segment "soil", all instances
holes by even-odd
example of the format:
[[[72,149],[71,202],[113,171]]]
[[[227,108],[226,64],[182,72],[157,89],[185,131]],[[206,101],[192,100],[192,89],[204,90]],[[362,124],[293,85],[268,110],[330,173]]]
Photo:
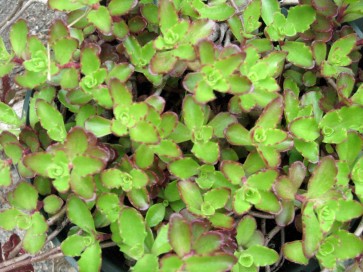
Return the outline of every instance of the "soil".
[[[64,15],[59,12],[55,12],[49,9],[45,3],[47,0],[31,0],[32,2],[24,11],[19,18],[25,19],[28,24],[30,34],[35,35],[44,40],[52,21],[56,18],[60,18]],[[60,258],[55,260],[41,262],[34,265],[34,272],[75,272],[76,270],[69,264],[65,258]],[[20,8],[30,0],[0,0],[0,28],[8,20],[12,18],[14,10],[20,10]],[[14,172],[13,185],[11,188],[0,188],[0,211],[8,207],[6,201],[6,195],[20,180]],[[13,107],[20,116],[24,97],[23,97],[26,90],[17,89],[17,99],[12,103]],[[7,241],[11,234],[11,233],[0,230],[0,245]],[[9,28],[0,34],[9,49],[9,39],[8,41]],[[47,251],[55,246],[52,242],[47,244],[45,249]],[[24,233],[16,231],[16,232],[21,238],[24,234]],[[0,83],[0,92],[2,91]]]

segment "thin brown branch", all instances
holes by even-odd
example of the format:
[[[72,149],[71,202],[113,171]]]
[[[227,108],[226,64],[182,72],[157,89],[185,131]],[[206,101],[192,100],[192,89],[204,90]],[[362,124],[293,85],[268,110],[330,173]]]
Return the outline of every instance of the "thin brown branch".
[[[275,216],[270,214],[260,212],[256,211],[249,211],[248,213],[253,216],[258,218],[271,219],[275,219]]]
[[[17,256],[21,249],[23,245],[23,240],[21,240],[16,246],[16,247],[12,249],[14,250],[11,250],[8,256],[8,259],[12,259]]]
[[[57,213],[48,219],[47,222],[48,226],[54,225],[57,221],[63,217],[66,212],[66,205],[64,205],[64,207]]]
[[[273,237],[281,231],[282,227],[278,226],[277,226],[274,228],[266,235],[264,245],[267,246],[268,246],[269,242],[273,239]]]
[[[68,218],[66,218],[62,223],[58,225],[56,229],[51,233],[49,234],[47,239],[46,242],[47,243],[54,239],[64,228],[69,222],[70,222]]]

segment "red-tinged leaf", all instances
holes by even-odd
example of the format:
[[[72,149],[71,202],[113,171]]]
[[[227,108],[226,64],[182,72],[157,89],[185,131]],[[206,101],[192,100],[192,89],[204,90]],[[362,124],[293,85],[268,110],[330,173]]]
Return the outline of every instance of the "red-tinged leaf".
[[[143,217],[135,208],[126,207],[121,210],[118,221],[119,232],[122,238],[124,243],[130,246],[141,247],[143,246],[145,238],[147,234],[145,227],[145,223]]]
[[[101,267],[102,261],[102,251],[99,242],[95,242],[94,244],[86,248],[84,252],[83,252],[79,261],[78,260],[78,264],[80,271],[99,271]]]
[[[108,4],[108,8],[112,16],[120,16],[126,14],[133,8],[137,5],[138,1],[136,0],[113,0]]]
[[[163,257],[160,262],[161,268],[161,272],[178,271],[182,268],[183,264],[183,262],[178,256],[174,255],[167,255]]]
[[[191,249],[192,238],[191,235],[191,230],[190,226],[184,218],[179,214],[173,214],[170,219],[169,232],[168,230],[169,241],[173,249],[177,254],[180,257],[182,257],[189,253]]]
[[[281,97],[279,97],[271,102],[264,110],[257,121],[255,125],[255,126],[259,126],[265,128],[265,129],[270,128],[275,128],[280,122],[283,111],[283,101]]]
[[[228,142],[233,145],[243,146],[248,145],[252,145],[252,143],[250,139],[250,135],[249,131],[240,124],[238,123],[234,123],[236,124],[232,124],[226,128],[225,132],[225,136],[226,136]]]
[[[148,144],[157,144],[160,140],[157,130],[153,125],[145,121],[140,121],[133,127],[129,129],[129,132],[131,140],[136,142]]]
[[[306,265],[308,264],[309,259],[304,255],[302,241],[298,240],[300,241],[295,241],[287,243],[284,244],[282,249],[284,257],[290,261],[296,263]]]
[[[150,205],[150,199],[149,194],[146,188],[142,188],[140,189],[132,189],[131,191],[127,192],[127,196],[132,205],[139,210],[144,211],[148,209]]]
[[[309,181],[308,186],[308,191],[307,196],[310,198],[317,198],[323,195],[333,188],[335,183],[336,183],[337,169],[334,158],[330,156],[321,159],[319,163],[314,170],[313,174]]]
[[[276,215],[275,220],[278,226],[286,226],[292,223],[295,217],[295,209],[294,202],[290,201],[286,201],[282,200],[281,203],[282,208],[279,214]]]
[[[215,254],[217,255],[207,256],[193,256],[186,259],[185,262],[186,267],[187,271],[192,272],[208,272],[212,271],[217,272],[229,271],[235,263],[236,261],[235,257],[231,255],[223,254]]]
[[[184,202],[187,206],[190,211],[193,212],[199,213],[203,200],[202,195],[199,188],[197,184],[193,182],[185,180],[186,181],[180,181],[178,184],[179,192]]]
[[[112,19],[108,9],[104,6],[100,6],[97,10],[91,10],[88,15],[87,17],[89,22],[91,23],[104,34],[108,35],[109,34],[111,33]]]
[[[169,171],[174,175],[182,179],[187,179],[192,176],[197,174],[198,173],[199,165],[196,161],[191,158],[184,158],[179,160],[175,161],[168,165]]]
[[[87,206],[85,202],[73,195],[68,198],[67,203],[67,214],[70,221],[74,224],[78,226],[85,231],[88,232],[94,231],[95,229],[94,221],[92,215]]]
[[[191,151],[197,158],[204,162],[210,164],[214,164],[218,162],[219,156],[220,151],[218,143],[214,142],[208,142],[204,143],[195,143]]]
[[[251,239],[256,230],[257,226],[256,220],[252,216],[246,215],[241,220],[238,224],[236,228],[237,233],[236,238],[238,245],[245,246]]]
[[[208,218],[212,225],[217,228],[228,229],[232,229],[234,225],[234,221],[233,217],[227,215],[222,213],[216,212],[216,213]]]
[[[193,249],[198,253],[196,254],[201,254],[205,255],[207,254],[211,254],[219,249],[223,244],[223,238],[221,234],[217,232],[208,232],[199,237],[193,244]]]
[[[88,75],[96,71],[100,68],[100,64],[101,64],[99,57],[98,57],[100,49],[98,46],[92,44],[87,47],[83,48],[81,54],[81,70],[84,75]]]
[[[92,158],[94,157],[82,156],[77,156],[73,161],[73,172],[71,173],[81,176],[94,175],[92,174],[98,173],[103,169],[105,165],[104,164],[100,159]]]
[[[317,250],[323,238],[323,234],[320,228],[320,223],[314,212],[314,207],[313,209],[314,204],[312,202],[308,202],[305,206],[303,210],[302,220],[303,226],[303,250],[305,257],[309,258],[313,256]]]

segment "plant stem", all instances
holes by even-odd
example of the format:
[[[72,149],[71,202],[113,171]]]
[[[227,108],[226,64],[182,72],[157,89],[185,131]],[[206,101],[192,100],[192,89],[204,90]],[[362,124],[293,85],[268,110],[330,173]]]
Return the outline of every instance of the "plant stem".
[[[76,19],[71,23],[68,25],[68,29],[69,28],[71,27],[82,19],[87,15],[88,15],[88,14],[91,9],[91,8],[88,7],[82,15]]]
[[[282,228],[283,227],[277,226],[274,228],[266,235],[264,245],[267,246],[268,246],[269,243],[276,234],[279,233]]]
[[[70,221],[67,219],[65,219],[62,223],[58,225],[56,229],[51,233],[49,234],[45,244],[46,244],[55,238],[64,228]]]
[[[326,80],[337,92],[338,90],[338,88],[336,84],[331,78],[327,78]]]
[[[268,214],[260,212],[254,211],[249,211],[248,213],[251,215],[255,217],[267,219],[275,219],[275,216],[273,215]]]
[[[8,258],[8,259],[12,259],[17,256],[21,249],[23,244],[23,240],[21,240],[13,250],[9,253]]]
[[[266,235],[266,220],[264,217],[261,221],[261,230],[264,235]]]
[[[284,258],[282,250],[282,247],[285,243],[285,230],[283,227],[281,230],[280,236],[281,235],[280,245],[280,249],[279,258],[277,262],[273,265],[272,270],[273,271],[279,271],[279,270],[283,264],[285,259]]]
[[[66,212],[66,205],[64,205],[64,207],[57,213],[48,219],[47,222],[48,226],[50,226],[56,223],[56,221],[58,221]]]
[[[363,218],[362,218],[357,228],[354,233],[356,236],[360,237],[363,231]]]

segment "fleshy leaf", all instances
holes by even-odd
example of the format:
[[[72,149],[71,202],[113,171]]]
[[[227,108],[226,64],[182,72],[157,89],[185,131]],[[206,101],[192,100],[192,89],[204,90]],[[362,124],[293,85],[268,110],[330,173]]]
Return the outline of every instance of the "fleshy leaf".
[[[137,272],[142,272],[146,271],[153,272],[158,272],[159,270],[159,265],[157,256],[156,256],[152,254],[145,254],[142,258],[138,260],[136,264],[132,267],[132,271]]]
[[[100,269],[102,261],[102,251],[99,243],[95,242],[94,244],[88,247],[87,248],[82,254],[80,260],[78,261],[78,265],[81,272],[86,271],[97,271]]]
[[[182,198],[184,202],[187,206],[190,211],[193,212],[199,213],[203,200],[201,193],[197,184],[190,181],[180,181],[178,184],[179,191]]]
[[[306,68],[308,69],[313,67],[314,65],[313,56],[310,47],[301,42],[297,42],[287,41],[282,47],[283,50],[288,52],[287,59],[290,62],[295,65],[299,67]]]
[[[313,141],[319,137],[320,135],[320,131],[318,127],[318,123],[316,121],[313,117],[303,117],[301,118],[295,119],[290,125],[289,129],[294,135],[302,140],[307,141]]]
[[[253,235],[256,230],[257,226],[256,221],[252,216],[246,215],[248,216],[244,216],[239,223],[236,229],[237,231],[236,239],[238,244],[243,246],[247,244],[251,239]]]
[[[177,176],[182,179],[187,179],[192,176],[197,174],[198,172],[199,164],[191,158],[185,158],[178,160],[169,164],[169,168],[170,172],[176,176]]]
[[[12,196],[11,204],[16,207],[20,209],[30,211],[36,209],[37,206],[38,194],[37,190],[31,185],[30,184],[25,182],[21,182],[12,193],[11,192]]]
[[[235,262],[235,257],[230,255],[224,254],[215,254],[217,255],[207,256],[193,256],[186,259],[185,262],[186,267],[187,271],[194,272],[205,272],[212,271],[216,272],[229,271],[234,264]]]
[[[73,257],[76,256],[80,256],[81,254],[87,246],[89,246],[92,241],[92,238],[88,236],[72,235],[70,236],[69,236],[62,242],[61,246],[62,252],[63,252],[65,256],[69,256]]]
[[[313,207],[314,204],[312,202],[308,202],[305,206],[303,212],[302,218],[303,228],[303,250],[304,254],[307,258],[312,257],[318,248],[320,243],[321,242],[323,238],[323,234],[320,228],[320,223],[317,218],[314,212]]]
[[[135,7],[138,1],[136,0],[113,0],[108,4],[108,8],[112,16],[118,16],[126,14],[128,11]]]
[[[96,10],[94,10],[90,11],[87,17],[90,23],[91,23],[103,33],[105,34],[109,34],[111,33],[111,29],[112,19],[110,14],[107,8],[103,6],[101,6]]]
[[[306,5],[299,5],[289,9],[288,15],[286,23],[289,24],[293,25],[297,33],[298,32],[304,32],[309,29],[311,24],[315,21],[316,15],[316,13],[312,6]]]
[[[170,243],[173,249],[177,254],[178,256],[182,257],[188,253],[190,252],[191,248],[192,237],[191,236],[191,230],[189,225],[186,221],[181,215],[177,214],[173,214],[170,219],[169,232],[168,234]]]
[[[305,265],[307,265],[309,260],[305,256],[303,250],[302,241],[292,241],[294,242],[289,242],[284,244],[282,250],[285,258],[293,262]]]
[[[223,161],[221,164],[220,168],[221,170],[231,183],[237,185],[241,184],[242,180],[245,176],[245,173],[242,165],[236,162],[230,161]]]
[[[145,121],[142,121],[137,123],[134,127],[130,128],[130,132],[129,130],[131,140],[142,143],[149,144],[155,144],[159,142],[159,136],[155,127],[151,124]]]
[[[23,20],[19,20],[14,24],[12,25],[9,36],[10,36],[10,40],[12,47],[12,48],[17,56],[24,58],[25,56],[25,52],[27,43],[28,29],[26,22]]]
[[[146,222],[149,227],[153,227],[157,225],[164,219],[165,213],[165,207],[162,203],[159,203],[152,205],[148,210],[145,217]]]
[[[64,141],[67,135],[64,123],[63,117],[60,112],[44,100],[37,100],[36,105],[37,115],[41,123],[42,127],[46,129],[48,134],[50,138],[56,141]]]
[[[335,162],[332,157],[323,157],[320,161],[317,167],[315,168],[311,178],[310,179],[308,185],[308,198],[317,198],[332,189],[336,181],[337,170]]]
[[[92,232],[95,228],[94,221],[90,211],[89,210],[87,206],[82,200],[75,196],[71,196],[68,198],[67,205],[67,214],[70,221],[81,228],[87,232]]]

